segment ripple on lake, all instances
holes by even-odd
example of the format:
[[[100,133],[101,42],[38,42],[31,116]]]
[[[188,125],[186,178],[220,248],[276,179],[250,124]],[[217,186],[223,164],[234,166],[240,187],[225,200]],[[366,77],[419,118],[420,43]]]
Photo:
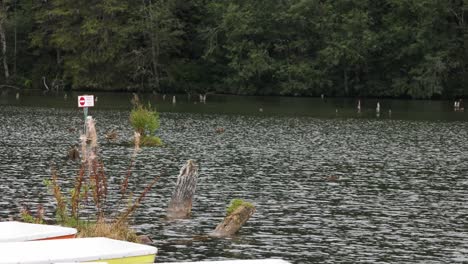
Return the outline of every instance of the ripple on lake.
[[[150,180],[159,175],[161,179],[149,194],[134,223],[137,230],[151,235],[159,249],[159,261],[279,257],[298,263],[461,263],[467,260],[468,222],[468,150],[465,144],[468,140],[468,124],[464,122],[430,122],[364,119],[319,119],[308,117],[280,117],[174,113],[162,113],[159,135],[168,146],[161,148],[145,148],[140,152],[131,181],[134,193],[139,194]],[[49,176],[52,163],[59,168],[61,179],[71,187],[78,164],[64,160],[67,148],[78,141],[78,131],[70,132],[68,128],[80,128],[82,115],[77,111],[56,109],[1,107],[0,137],[0,191],[2,195],[0,216],[16,215],[23,204],[33,207],[43,203],[51,216],[52,200],[42,182]],[[116,190],[128,166],[132,149],[124,143],[132,134],[128,126],[128,111],[95,111],[95,116],[108,177],[112,189]],[[165,220],[165,211],[180,167],[188,159],[195,159],[201,166],[192,219],[172,222]],[[257,207],[257,212],[236,237],[229,239],[216,239],[204,237],[222,220],[226,206],[232,198],[243,198],[253,202]],[[103,132],[112,128],[118,129],[120,141],[112,144],[105,142]],[[216,127],[225,127],[225,133],[215,133]]]

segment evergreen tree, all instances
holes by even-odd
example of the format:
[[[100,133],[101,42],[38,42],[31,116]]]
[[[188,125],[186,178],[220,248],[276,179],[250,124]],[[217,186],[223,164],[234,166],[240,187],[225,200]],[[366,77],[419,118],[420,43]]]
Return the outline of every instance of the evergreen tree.
[[[0,5],[0,82],[28,88],[115,90],[144,90],[156,92],[183,92],[189,94],[213,92],[239,94],[261,94],[317,96],[321,94],[340,96],[383,96],[416,98],[468,96],[468,35],[466,17],[468,0],[280,0],[245,1],[241,0],[196,0],[192,1],[174,0],[100,0],[82,1],[51,0],[45,1],[17,0],[3,0]]]

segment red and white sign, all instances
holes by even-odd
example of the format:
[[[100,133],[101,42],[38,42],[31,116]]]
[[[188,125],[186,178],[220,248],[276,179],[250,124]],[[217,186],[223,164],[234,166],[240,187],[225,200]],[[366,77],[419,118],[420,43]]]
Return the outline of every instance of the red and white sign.
[[[94,96],[92,95],[80,95],[82,96],[78,96],[78,107],[93,107],[94,105]]]

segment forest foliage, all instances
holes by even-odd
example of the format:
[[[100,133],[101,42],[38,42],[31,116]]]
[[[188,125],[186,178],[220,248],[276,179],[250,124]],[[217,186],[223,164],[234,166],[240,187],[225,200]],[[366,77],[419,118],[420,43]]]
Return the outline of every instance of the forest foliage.
[[[100,90],[149,91],[161,93],[220,93],[253,95],[338,96],[367,96],[421,98],[468,96],[468,0],[257,0],[253,1],[239,0],[143,0],[139,1],[123,0],[2,0],[0,6],[0,83],[23,88],[78,90]]]

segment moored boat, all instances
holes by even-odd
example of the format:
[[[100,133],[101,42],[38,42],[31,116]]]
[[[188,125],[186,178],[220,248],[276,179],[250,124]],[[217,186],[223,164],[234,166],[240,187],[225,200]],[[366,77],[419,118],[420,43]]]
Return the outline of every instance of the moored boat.
[[[281,259],[258,259],[256,260],[234,260],[214,261],[210,261],[190,262],[181,262],[161,263],[162,264],[288,264],[290,263]]]
[[[26,223],[13,221],[7,222],[0,222],[0,242],[17,242],[24,241],[41,240],[58,239],[75,238],[77,231],[75,228],[64,227],[60,226],[39,224]]]
[[[1,255],[0,260],[0,264],[12,263],[23,264],[52,263],[91,262],[104,262],[110,264],[147,263],[154,263],[157,251],[156,247],[106,238],[97,238],[83,238],[56,240],[30,241],[20,242],[0,243],[0,249]]]

